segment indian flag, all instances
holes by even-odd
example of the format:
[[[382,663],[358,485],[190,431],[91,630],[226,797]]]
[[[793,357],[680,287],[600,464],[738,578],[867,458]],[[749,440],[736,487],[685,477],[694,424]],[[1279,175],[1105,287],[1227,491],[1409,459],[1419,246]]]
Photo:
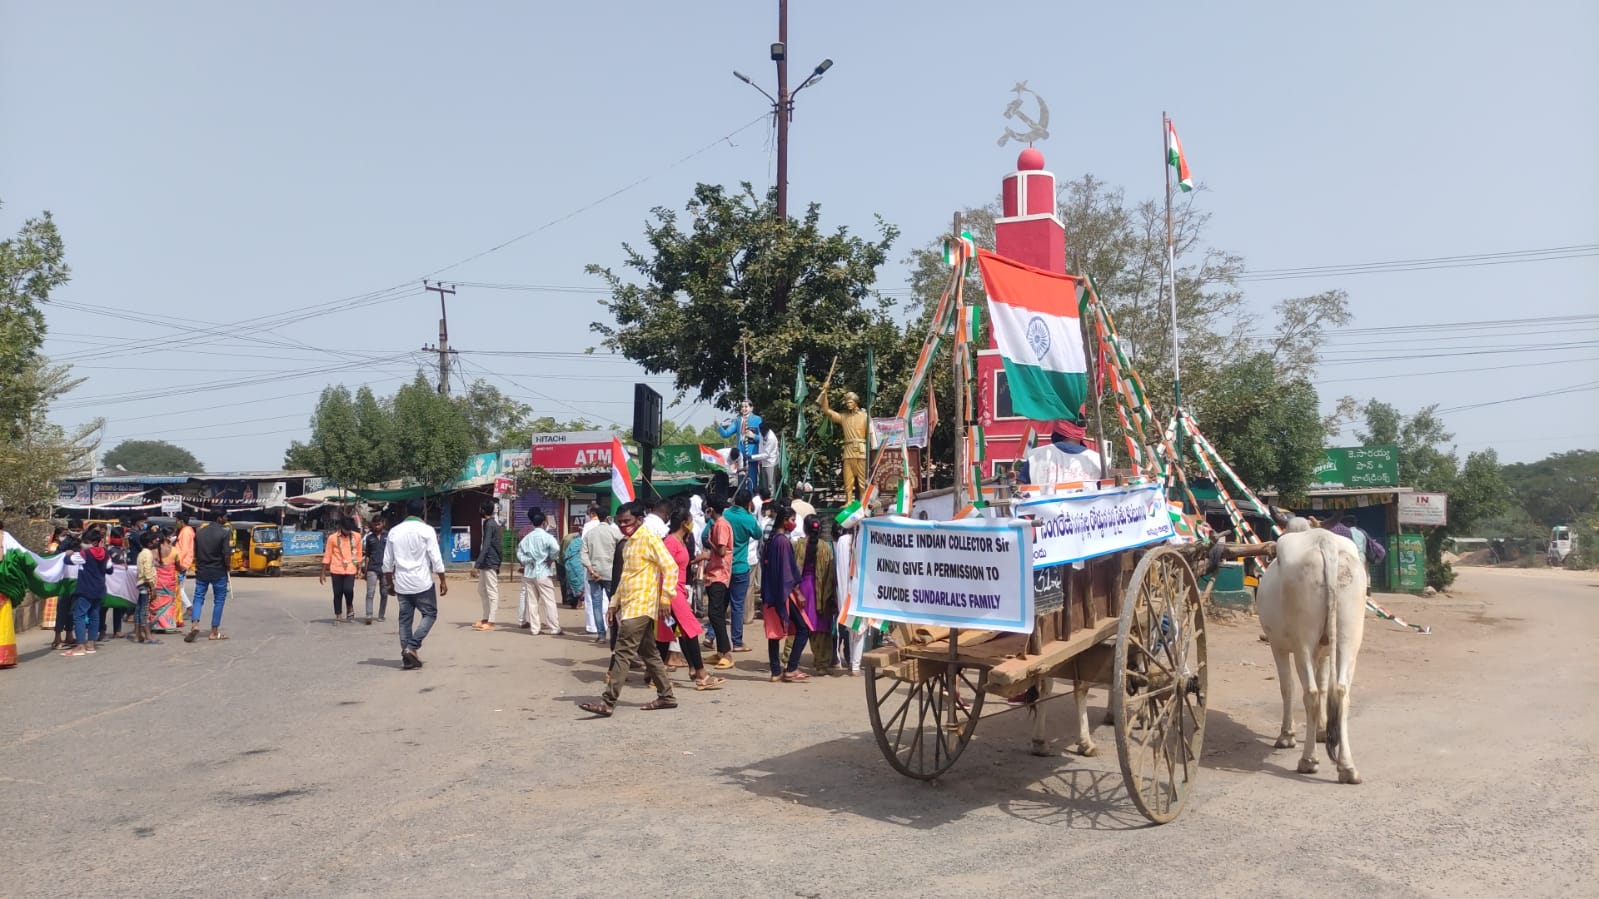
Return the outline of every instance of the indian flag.
[[[977,257],[987,293],[991,326],[1002,360],[1014,412],[1019,417],[1037,420],[1078,419],[1088,395],[1086,362],[1079,321],[1076,278],[1037,269],[979,248]]]
[[[700,443],[698,447],[701,459],[704,463],[723,470],[728,469],[728,450],[718,450]]]
[[[636,497],[631,470],[631,460],[619,437],[613,436],[611,458],[611,486],[614,506],[635,501]]]
[[[1167,129],[1167,163],[1177,170],[1178,176],[1178,186],[1184,193],[1193,190],[1193,185],[1188,163],[1184,154],[1173,122],[1168,119],[1166,123]]]

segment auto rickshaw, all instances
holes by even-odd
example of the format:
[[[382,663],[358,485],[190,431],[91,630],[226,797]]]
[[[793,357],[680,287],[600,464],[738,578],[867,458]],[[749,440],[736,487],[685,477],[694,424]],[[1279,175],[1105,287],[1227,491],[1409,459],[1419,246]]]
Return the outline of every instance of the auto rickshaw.
[[[234,533],[230,570],[235,573],[277,576],[281,574],[281,560],[283,552],[280,528],[276,523],[238,521],[230,523]]]

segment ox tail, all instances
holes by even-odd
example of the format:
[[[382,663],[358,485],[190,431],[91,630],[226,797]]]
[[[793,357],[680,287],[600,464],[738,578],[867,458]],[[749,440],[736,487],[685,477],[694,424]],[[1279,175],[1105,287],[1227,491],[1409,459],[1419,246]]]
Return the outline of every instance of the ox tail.
[[[1328,642],[1329,656],[1329,680],[1326,691],[1326,747],[1330,759],[1336,761],[1341,740],[1341,694],[1336,688],[1337,673],[1339,669],[1339,644],[1337,632],[1338,599],[1339,554],[1336,548],[1324,541],[1320,549],[1323,563],[1323,589],[1327,612],[1325,635]]]

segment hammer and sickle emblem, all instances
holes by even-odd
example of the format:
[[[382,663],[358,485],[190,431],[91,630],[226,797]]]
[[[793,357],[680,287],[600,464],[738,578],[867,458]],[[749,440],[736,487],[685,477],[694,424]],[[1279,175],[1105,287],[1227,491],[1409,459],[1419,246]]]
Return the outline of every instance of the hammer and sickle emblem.
[[[1017,119],[1029,128],[1024,132],[1019,132],[1007,125],[1004,133],[998,141],[998,145],[1002,147],[1011,140],[1030,145],[1037,141],[1048,137],[1049,110],[1044,100],[1023,81],[1016,84],[1013,90],[1016,96],[1007,105],[1004,115],[1005,119]],[[1036,120],[1022,110],[1025,94],[1031,94],[1037,105],[1037,116]]]

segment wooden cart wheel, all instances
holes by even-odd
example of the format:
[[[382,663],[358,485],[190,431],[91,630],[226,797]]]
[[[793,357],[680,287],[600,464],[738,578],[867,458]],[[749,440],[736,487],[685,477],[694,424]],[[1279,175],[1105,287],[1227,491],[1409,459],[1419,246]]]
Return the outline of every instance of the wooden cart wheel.
[[[867,666],[865,683],[870,719],[880,750],[893,768],[905,776],[930,781],[948,770],[964,750],[974,734],[985,695],[987,669],[940,661],[918,660],[903,661],[896,666],[903,679]]]
[[[1115,652],[1111,700],[1120,765],[1128,791],[1141,812],[1155,823],[1167,823],[1178,816],[1192,791],[1202,747],[1207,696],[1206,638],[1201,596],[1193,571],[1177,547],[1161,545],[1147,552],[1136,567],[1123,601]]]

